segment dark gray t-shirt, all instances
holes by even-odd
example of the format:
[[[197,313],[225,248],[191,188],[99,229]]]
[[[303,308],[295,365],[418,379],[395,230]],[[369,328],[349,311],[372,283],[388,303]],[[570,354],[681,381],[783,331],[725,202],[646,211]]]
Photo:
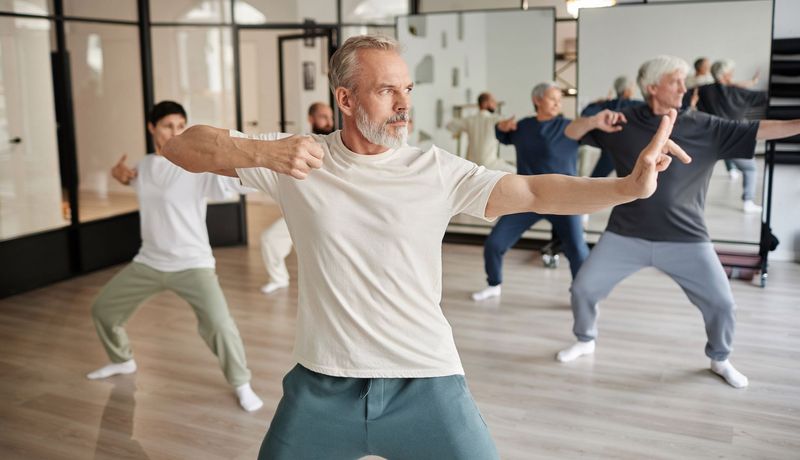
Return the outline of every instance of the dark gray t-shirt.
[[[689,165],[674,160],[667,170],[659,174],[657,191],[649,198],[617,206],[611,212],[607,230],[619,234],[653,241],[696,242],[710,241],[704,218],[704,205],[709,182],[716,161],[720,159],[739,158],[753,158],[759,121],[731,121],[696,111],[680,112],[670,138],[683,148],[693,159]],[[622,110],[628,121],[620,132],[610,134],[595,129],[582,138],[582,143],[598,147],[611,153],[619,178],[629,175],[641,151],[649,142],[656,131],[662,117],[654,115],[648,104]]]

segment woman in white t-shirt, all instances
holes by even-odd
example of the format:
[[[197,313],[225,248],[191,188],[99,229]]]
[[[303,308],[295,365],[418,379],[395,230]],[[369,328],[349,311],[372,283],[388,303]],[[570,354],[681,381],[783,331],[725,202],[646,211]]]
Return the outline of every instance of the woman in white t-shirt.
[[[112,363],[86,375],[90,379],[102,379],[113,375],[134,373],[137,368],[124,325],[141,303],[154,294],[167,290],[171,290],[190,304],[198,319],[198,332],[218,359],[226,379],[234,387],[241,406],[247,411],[255,411],[264,404],[249,385],[251,375],[247,366],[243,344],[219,284],[206,226],[207,198],[220,199],[242,190],[237,181],[208,173],[198,174],[187,172],[161,156],[161,147],[171,138],[181,133],[186,127],[186,113],[181,105],[171,101],[162,101],[153,108],[148,119],[148,129],[153,137],[156,153],[147,156],[133,169],[125,166],[125,154],[112,170],[112,176],[122,183],[134,187],[139,199],[142,246],[132,262],[122,270],[103,288],[92,306],[92,317],[100,339]]]

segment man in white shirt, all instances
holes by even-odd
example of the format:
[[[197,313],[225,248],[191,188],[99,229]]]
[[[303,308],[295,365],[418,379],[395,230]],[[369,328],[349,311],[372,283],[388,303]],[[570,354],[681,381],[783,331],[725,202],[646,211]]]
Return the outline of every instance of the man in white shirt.
[[[326,136],[291,136],[274,133],[247,138],[243,134],[207,126],[194,126],[165,145],[164,156],[190,171],[211,171],[240,178],[243,184],[269,193],[282,205],[299,260],[298,322],[294,353],[298,365],[284,378],[284,394],[260,450],[259,459],[353,459],[372,454],[388,458],[441,459],[455,458],[498,459],[495,446],[468,390],[450,327],[441,310],[441,242],[451,217],[461,212],[489,220],[502,215],[523,212],[578,214],[649,196],[656,189],[656,178],[670,163],[669,151],[688,163],[689,157],[668,138],[676,112],[663,119],[662,126],[629,177],[592,179],[554,175],[520,176],[487,169],[435,147],[426,151],[406,145],[412,81],[395,39],[369,35],[350,38],[336,51],[330,62],[330,83],[343,119],[343,129]],[[600,129],[615,130],[620,127],[603,125]]]
[[[284,218],[280,217],[270,227],[263,231],[260,238],[262,258],[270,280],[260,288],[264,294],[270,294],[288,286],[290,280],[285,261],[292,249],[292,240]],[[315,102],[308,109],[308,121],[312,134],[329,135],[334,129],[333,112],[330,106],[323,102]]]
[[[467,133],[468,142],[466,156],[468,160],[486,168],[509,172],[516,172],[516,168],[499,157],[499,143],[495,134],[495,126],[502,118],[496,113],[497,103],[493,95],[488,92],[483,92],[478,97],[479,112],[474,115],[458,119],[451,120],[445,127],[456,136]]]
[[[112,363],[86,375],[91,380],[135,372],[137,368],[124,326],[130,317],[146,299],[165,290],[171,290],[189,303],[198,319],[198,332],[218,359],[226,379],[234,388],[242,408],[250,412],[258,409],[264,404],[249,385],[251,374],[247,367],[244,349],[238,330],[230,313],[215,272],[215,262],[209,242],[206,224],[207,198],[224,199],[234,192],[243,191],[236,181],[210,173],[196,174],[187,172],[161,156],[163,146],[168,140],[184,131],[186,124],[186,113],[180,104],[170,101],[163,101],[154,106],[148,118],[148,129],[153,137],[155,154],[148,155],[133,169],[126,166],[124,154],[111,173],[119,182],[135,187],[139,202],[142,246],[132,263],[119,272],[100,292],[92,307],[92,317],[99,337]]]

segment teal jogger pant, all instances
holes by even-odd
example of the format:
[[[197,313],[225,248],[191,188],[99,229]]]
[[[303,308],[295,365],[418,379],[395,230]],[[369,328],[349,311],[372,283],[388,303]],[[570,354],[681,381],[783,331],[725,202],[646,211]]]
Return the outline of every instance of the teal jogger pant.
[[[463,375],[428,378],[346,378],[323,375],[297,365],[283,379],[284,393],[261,447],[258,460],[355,460],[367,455],[376,455],[392,460],[494,460],[499,458],[489,432],[467,387]]]

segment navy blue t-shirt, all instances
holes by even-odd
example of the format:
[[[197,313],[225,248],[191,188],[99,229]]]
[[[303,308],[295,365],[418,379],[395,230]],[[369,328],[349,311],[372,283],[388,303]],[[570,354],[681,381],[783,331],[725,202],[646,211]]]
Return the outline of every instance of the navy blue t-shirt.
[[[517,123],[517,130],[506,133],[502,132],[495,128],[496,136],[499,142],[508,145],[514,145],[516,149],[517,167],[517,173],[521,175],[554,174],[576,175],[577,156],[579,143],[565,136],[564,131],[571,121],[560,115],[550,120],[541,122],[534,117],[524,118]]]

